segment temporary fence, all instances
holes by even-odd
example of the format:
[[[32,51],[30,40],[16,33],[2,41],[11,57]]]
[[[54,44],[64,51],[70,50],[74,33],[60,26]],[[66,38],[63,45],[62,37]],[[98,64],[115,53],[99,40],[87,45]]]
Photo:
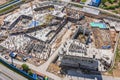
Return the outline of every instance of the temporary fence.
[[[9,64],[0,58],[0,62],[7,67],[12,70],[25,77],[29,80],[38,80],[34,78],[27,73],[21,70],[10,64]]]

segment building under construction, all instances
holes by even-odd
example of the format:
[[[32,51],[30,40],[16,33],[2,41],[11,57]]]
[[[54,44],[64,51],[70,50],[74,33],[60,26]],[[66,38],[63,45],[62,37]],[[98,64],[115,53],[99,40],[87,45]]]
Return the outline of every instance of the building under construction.
[[[110,43],[115,41],[115,37],[110,35],[116,33],[115,31],[111,33],[108,25],[105,24],[106,20],[101,20],[98,15],[99,15],[100,11],[92,9],[90,10],[94,12],[87,11],[90,9],[84,7],[83,9],[77,7],[73,5],[69,5],[68,6],[66,2],[56,1],[45,1],[43,2],[34,4],[34,6],[31,2],[31,7],[29,7],[25,8],[20,11],[15,13],[16,14],[10,14],[6,16],[4,20],[4,24],[1,26],[1,30],[0,34],[3,36],[1,37],[8,36],[1,40],[1,41],[0,45],[4,47],[10,51],[14,51],[19,54],[18,55],[18,56],[28,58],[32,58],[31,61],[32,61],[36,60],[35,64],[43,60],[45,61],[58,49],[60,63],[59,66],[63,68],[64,67],[74,68],[79,69],[83,69],[91,71],[107,71],[110,67],[113,60],[113,43]],[[111,39],[111,37],[114,37],[114,40]],[[69,37],[68,33],[70,33]]]
[[[71,21],[75,22],[79,21],[84,18],[84,13],[79,10],[77,10],[70,8],[67,7],[64,11],[65,14],[66,12],[68,20]]]
[[[70,40],[66,42],[60,50],[59,53],[59,59],[61,63],[62,64],[58,65],[64,69],[66,66],[68,69],[71,68],[84,69],[89,71],[100,72],[98,71],[103,71],[103,72],[108,70],[110,67],[113,60],[113,54],[114,56],[113,51],[111,45],[111,38],[109,28],[108,30],[107,26],[102,25],[99,27],[99,25],[95,26],[98,27],[100,28],[94,28],[90,25],[90,23],[85,26],[86,25],[77,25],[76,24],[77,28]],[[100,22],[97,23],[99,24],[105,24],[102,21]],[[96,41],[97,40],[102,41],[102,43],[98,42],[97,44]],[[91,67],[91,65],[94,65],[94,67]],[[101,20],[96,20],[96,22],[99,21]],[[96,31],[97,29],[101,32]],[[99,46],[98,48],[96,45],[96,44]],[[99,38],[100,39],[95,39],[95,38]],[[94,32],[99,32],[97,33]],[[99,36],[101,35],[102,37]],[[87,18],[86,16],[85,18]],[[83,17],[82,19],[84,19]],[[82,21],[81,19],[80,21]]]
[[[62,29],[66,24],[67,23],[67,19],[65,17],[66,14],[61,12],[66,4],[61,2],[60,3],[56,2],[48,1],[44,1],[46,2],[35,4],[31,4],[31,7],[26,8],[20,11],[21,12],[16,12],[15,14],[11,14],[6,16],[1,27],[2,30],[5,31],[6,31],[8,38],[1,42],[0,45],[11,51],[14,51],[19,54],[18,55],[19,59],[22,58],[20,59],[31,58],[29,57],[36,58],[42,60],[46,60],[52,55],[51,50],[51,46],[53,39],[55,39],[57,35]]]
[[[105,71],[109,69],[111,65],[113,57],[113,52],[112,54],[111,50],[102,50],[86,46],[86,45],[82,43],[78,40],[70,40],[68,41],[67,41],[59,51],[59,56],[61,64],[58,66],[64,67],[62,68],[67,67],[71,68],[75,67],[73,68],[84,69],[90,71],[96,71],[94,72],[101,71]],[[94,64],[94,68],[93,66]]]

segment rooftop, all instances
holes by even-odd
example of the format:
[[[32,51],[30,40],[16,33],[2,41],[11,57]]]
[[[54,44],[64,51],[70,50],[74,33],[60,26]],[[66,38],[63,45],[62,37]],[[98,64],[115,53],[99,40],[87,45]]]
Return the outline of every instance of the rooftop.
[[[88,13],[95,15],[99,15],[100,11],[92,8],[84,7],[83,7],[82,11]]]

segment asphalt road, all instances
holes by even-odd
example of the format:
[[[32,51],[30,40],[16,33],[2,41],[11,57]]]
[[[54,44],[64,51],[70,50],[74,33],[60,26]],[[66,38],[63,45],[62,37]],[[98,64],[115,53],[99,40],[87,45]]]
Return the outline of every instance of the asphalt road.
[[[1,72],[0,73],[0,80],[14,80],[10,78]]]
[[[4,66],[5,65],[0,64],[0,80],[29,80],[24,77],[11,70]]]

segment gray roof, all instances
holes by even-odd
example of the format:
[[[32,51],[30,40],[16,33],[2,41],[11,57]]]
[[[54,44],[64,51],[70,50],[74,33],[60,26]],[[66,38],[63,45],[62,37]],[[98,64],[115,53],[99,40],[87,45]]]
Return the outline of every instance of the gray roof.
[[[96,15],[99,15],[100,11],[92,8],[84,7],[83,7],[82,11],[88,13]]]

